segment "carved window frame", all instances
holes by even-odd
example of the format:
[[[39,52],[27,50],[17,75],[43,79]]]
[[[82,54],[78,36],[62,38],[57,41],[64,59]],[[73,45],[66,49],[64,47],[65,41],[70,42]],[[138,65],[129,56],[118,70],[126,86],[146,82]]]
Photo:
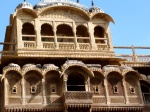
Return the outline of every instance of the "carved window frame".
[[[113,92],[114,94],[118,94],[119,93],[117,85],[114,85],[113,88]]]
[[[30,89],[30,93],[33,94],[35,94],[37,90],[37,87],[34,85],[32,85]]]
[[[16,94],[17,92],[17,86],[13,86],[11,90],[12,95],[13,94]],[[15,91],[14,92],[14,90],[15,90]]]
[[[95,85],[97,86],[93,86],[94,92],[94,93],[99,94],[100,94],[100,90],[99,85]]]
[[[56,94],[56,84],[50,84],[50,88],[51,94]]]
[[[135,94],[135,88],[133,87],[129,87],[130,92],[131,94]]]

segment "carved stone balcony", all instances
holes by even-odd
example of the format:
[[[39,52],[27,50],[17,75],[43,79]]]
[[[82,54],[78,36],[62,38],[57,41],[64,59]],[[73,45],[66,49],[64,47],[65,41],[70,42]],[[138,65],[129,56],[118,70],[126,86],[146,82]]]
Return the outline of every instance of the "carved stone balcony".
[[[90,107],[93,102],[93,92],[79,91],[67,91],[69,92],[64,92],[64,97],[65,103],[67,107],[78,107],[76,106],[83,107]]]

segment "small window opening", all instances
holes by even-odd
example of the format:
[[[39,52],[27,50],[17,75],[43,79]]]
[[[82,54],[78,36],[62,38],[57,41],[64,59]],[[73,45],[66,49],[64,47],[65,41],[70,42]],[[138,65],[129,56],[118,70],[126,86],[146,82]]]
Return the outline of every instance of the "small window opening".
[[[95,93],[99,94],[100,92],[98,84],[97,86],[95,86],[93,87],[94,91],[94,93]]]
[[[31,86],[31,93],[36,93],[36,86]]]
[[[129,87],[130,93],[134,94],[135,92],[135,88],[134,87],[130,87],[130,89]]]
[[[51,92],[52,93],[56,93],[56,86],[57,85],[53,84],[50,86]]]
[[[115,85],[113,88],[113,93],[118,93],[118,87]]]
[[[15,86],[13,87],[12,88],[12,93],[17,93],[17,87]]]

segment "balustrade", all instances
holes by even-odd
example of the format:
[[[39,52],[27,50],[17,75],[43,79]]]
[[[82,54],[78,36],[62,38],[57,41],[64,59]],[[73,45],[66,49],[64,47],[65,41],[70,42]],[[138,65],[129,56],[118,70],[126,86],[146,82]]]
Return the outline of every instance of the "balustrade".
[[[35,48],[36,48],[36,44],[35,41],[24,41],[24,47],[27,48],[32,48],[30,49]]]
[[[64,92],[65,102],[65,103],[69,104],[70,103],[77,104],[75,103],[80,104],[78,103],[85,104],[92,104],[93,102],[93,92],[79,91],[67,91],[69,92]]]

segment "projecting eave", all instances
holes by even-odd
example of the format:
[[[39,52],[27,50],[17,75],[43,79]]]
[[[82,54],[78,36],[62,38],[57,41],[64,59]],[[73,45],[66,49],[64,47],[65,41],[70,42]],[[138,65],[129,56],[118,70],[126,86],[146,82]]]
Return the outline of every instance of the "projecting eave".
[[[14,16],[19,16],[17,15],[24,12],[35,18],[37,18],[38,17],[35,11],[31,9],[27,8],[21,8],[17,10],[16,11],[14,14]]]
[[[98,13],[94,14],[91,18],[92,19],[97,16],[100,18],[102,18],[108,21],[109,22],[111,22],[115,24],[115,22],[112,17],[105,13]]]
[[[81,14],[88,20],[90,20],[90,18],[87,12],[84,11],[78,8],[70,6],[48,6],[50,7],[45,7],[38,9],[38,16],[39,16],[50,10],[54,10],[58,9],[65,10],[65,11],[70,10],[75,11]]]

